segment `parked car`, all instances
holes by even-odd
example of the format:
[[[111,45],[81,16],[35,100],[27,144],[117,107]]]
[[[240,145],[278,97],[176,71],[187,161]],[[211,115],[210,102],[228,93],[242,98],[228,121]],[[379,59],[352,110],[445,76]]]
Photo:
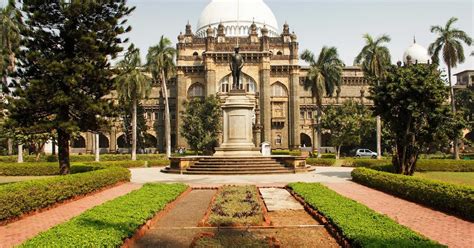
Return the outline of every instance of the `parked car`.
[[[372,151],[368,149],[358,149],[355,156],[358,158],[364,157],[377,158],[377,153]]]

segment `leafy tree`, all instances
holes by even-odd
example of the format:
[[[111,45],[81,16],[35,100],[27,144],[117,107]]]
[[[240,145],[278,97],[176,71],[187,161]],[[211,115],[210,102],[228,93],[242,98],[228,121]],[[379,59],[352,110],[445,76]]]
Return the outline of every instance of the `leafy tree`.
[[[308,50],[303,51],[300,58],[310,64],[310,68],[307,77],[304,83],[305,90],[310,90],[314,101],[316,102],[317,112],[317,149],[318,157],[321,157],[321,129],[322,103],[324,95],[332,96],[337,86],[339,88],[342,81],[342,71],[344,64],[339,57],[336,47],[326,47],[325,45],[322,49],[317,60],[312,52]]]
[[[395,146],[395,153],[392,159],[393,164],[397,172],[401,174],[410,175],[414,173],[419,154],[442,134],[455,135],[445,128],[458,125],[448,107],[444,104],[448,96],[448,92],[440,73],[434,65],[417,64],[403,67],[391,66],[387,72],[387,76],[377,84],[372,84],[370,90],[371,94],[370,99],[374,101],[373,110],[375,114],[380,115],[386,126],[392,135]]]
[[[192,150],[199,152],[211,153],[218,142],[218,134],[221,129],[221,118],[222,112],[219,101],[214,95],[206,98],[195,98],[185,102],[185,111],[181,112],[183,120],[181,135],[186,139]]]
[[[130,102],[124,102],[122,101],[119,108],[120,114],[123,120],[122,125],[123,123],[123,128],[125,135],[125,140],[131,149],[132,139],[132,133],[133,127],[132,122],[133,104]],[[136,127],[137,133],[137,148],[145,149],[147,146],[145,138],[148,129],[146,121],[144,117],[144,108],[139,102],[137,105],[137,123]]]
[[[148,97],[151,92],[152,87],[151,80],[142,70],[142,66],[141,62],[139,49],[135,48],[132,43],[129,49],[123,60],[119,62],[117,66],[120,71],[118,78],[117,76],[116,88],[119,98],[123,102],[131,102],[132,108],[132,160],[136,161],[137,139],[137,110],[140,100]]]
[[[466,121],[470,124],[470,128],[474,130],[474,86],[469,86],[465,89],[458,90],[456,96],[455,94],[456,102],[456,108],[463,116]]]
[[[336,159],[339,159],[340,155],[341,147],[345,145],[356,145],[360,143],[361,139],[361,128],[369,115],[366,115],[360,105],[352,101],[346,101],[341,105],[327,106],[324,111],[324,115],[322,116],[321,125],[323,129],[330,130],[330,144],[337,147]]]
[[[176,71],[174,59],[177,53],[176,49],[172,46],[172,42],[167,38],[162,35],[159,42],[157,45],[150,47],[147,56],[147,66],[148,70],[152,73],[153,81],[157,84],[161,84],[162,92],[164,98],[165,104],[165,127],[166,149],[166,153],[169,158],[171,155],[171,129],[170,112],[168,91],[167,82],[169,80],[175,75]]]
[[[436,33],[438,37],[429,47],[429,52],[432,56],[433,63],[439,64],[439,59],[440,53],[442,53],[443,59],[448,68],[448,79],[450,87],[450,91],[451,107],[453,112],[456,112],[456,108],[454,92],[451,76],[451,70],[456,67],[458,63],[463,63],[465,60],[465,56],[462,42],[470,46],[472,43],[472,38],[463,31],[452,27],[452,26],[458,19],[452,16],[448,21],[444,27],[440,26],[431,26],[431,33]],[[458,141],[459,137],[455,137],[454,142],[454,153],[455,159],[459,159],[459,146]]]
[[[376,83],[380,80],[383,79],[386,73],[387,69],[391,64],[391,58],[389,50],[384,44],[392,41],[388,35],[383,35],[378,37],[374,39],[370,34],[364,34],[365,45],[355,59],[354,63],[361,65],[367,79]],[[376,116],[376,133],[377,149],[378,159],[380,159],[382,154],[382,128],[381,123],[380,116]]]
[[[120,36],[131,30],[126,25],[124,17],[130,14],[134,8],[126,7],[126,0],[95,1],[73,0],[69,1],[57,0],[50,1],[34,0],[24,0],[21,6],[21,12],[25,22],[25,27],[20,30],[22,37],[21,43],[24,48],[18,55],[18,64],[17,77],[21,79],[14,82],[14,98],[11,98],[8,108],[13,126],[24,127],[25,133],[49,133],[56,131],[58,137],[60,174],[68,174],[70,169],[69,150],[69,142],[72,134],[82,131],[95,131],[108,122],[102,117],[110,115],[112,107],[112,102],[104,98],[113,89],[115,72],[110,67],[110,59],[116,58],[117,54],[123,50]]]

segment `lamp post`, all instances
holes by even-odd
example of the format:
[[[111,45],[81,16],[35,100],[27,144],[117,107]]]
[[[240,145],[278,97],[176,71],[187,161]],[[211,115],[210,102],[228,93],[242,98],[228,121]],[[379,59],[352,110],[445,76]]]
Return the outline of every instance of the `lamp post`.
[[[99,162],[100,160],[100,146],[99,137],[99,133],[97,133],[99,132],[95,133],[95,162]]]

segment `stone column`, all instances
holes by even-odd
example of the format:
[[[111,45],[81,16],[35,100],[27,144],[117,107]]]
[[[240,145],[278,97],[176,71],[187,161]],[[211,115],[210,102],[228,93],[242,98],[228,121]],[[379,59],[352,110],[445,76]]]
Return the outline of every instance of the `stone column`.
[[[85,132],[86,140],[86,153],[89,154],[93,154],[94,150],[92,149],[94,149],[94,145],[93,140],[94,142],[93,135],[93,134],[89,132],[87,132],[86,134]]]
[[[292,69],[290,72],[290,85],[289,114],[290,119],[289,122],[289,145],[290,149],[299,149],[300,143],[300,135],[299,114],[300,110],[299,95],[299,69]]]
[[[270,59],[268,56],[264,56],[263,59],[262,68],[260,72],[260,93],[259,91],[260,97],[260,122],[262,126],[261,138],[261,142],[267,142],[272,143],[271,136],[271,100],[270,71],[271,73]]]
[[[177,90],[176,103],[176,122],[175,126],[176,126],[177,147],[187,147],[186,140],[180,135],[180,131],[182,122],[181,111],[184,111],[184,104],[183,104],[187,97],[186,86],[186,82],[185,78],[184,73],[182,70],[178,70],[177,73],[177,77],[176,86]],[[159,134],[158,130],[156,135],[161,137],[161,131],[160,134]],[[160,120],[156,120],[160,122],[162,121]],[[161,144],[160,142],[157,143]]]
[[[115,126],[111,127],[109,143],[109,153],[116,153],[117,149],[117,130]]]

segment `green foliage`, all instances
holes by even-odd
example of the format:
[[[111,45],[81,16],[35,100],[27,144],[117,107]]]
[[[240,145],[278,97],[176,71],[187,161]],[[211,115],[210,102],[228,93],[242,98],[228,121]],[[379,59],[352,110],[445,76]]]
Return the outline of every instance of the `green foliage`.
[[[427,159],[425,160],[423,159],[418,161],[417,167],[416,171],[420,172],[427,171],[440,171],[461,172],[474,172],[474,161],[470,160],[466,160],[438,159]]]
[[[0,221],[19,216],[23,214],[50,206],[54,204],[77,196],[86,194],[117,183],[130,180],[130,173],[127,169],[114,167],[107,169],[97,170],[89,172],[57,177],[19,182],[18,183],[2,185],[0,187]]]
[[[306,162],[308,165],[317,166],[333,166],[336,162],[335,158],[308,158],[307,157]]]
[[[444,136],[453,136],[457,135],[453,130],[458,130],[459,124],[446,105],[444,104],[448,96],[448,92],[440,73],[434,65],[417,64],[401,67],[393,66],[389,68],[387,75],[378,85],[372,84],[370,89],[371,95],[369,98],[374,101],[374,105],[373,110],[375,115],[380,115],[386,127],[392,135],[395,146],[394,165],[397,172],[410,175],[414,173],[417,160],[420,153],[431,144],[438,142]]]
[[[263,220],[263,215],[257,195],[257,188],[254,186],[223,186],[217,195],[211,207],[211,213],[208,221],[211,225],[216,226],[248,225],[260,225]]]
[[[174,200],[183,192],[187,189],[187,186],[182,184],[146,184],[140,189],[91,209],[67,222],[54,227],[30,240],[29,240],[19,247],[100,247],[120,247],[125,239],[131,237],[139,227],[161,210],[170,202]]]
[[[334,225],[338,228],[349,241],[353,247],[444,247],[436,243],[427,239],[405,227],[395,222],[395,221],[384,215],[379,214],[365,206],[357,202],[342,196],[320,184],[310,183],[293,183],[288,186],[305,199],[306,202],[323,215]]]
[[[132,122],[133,114],[133,106],[132,102],[125,102],[121,101],[119,108],[119,111],[123,121],[122,126],[124,131],[126,144],[128,148],[132,148],[132,133],[133,127]],[[144,149],[151,146],[148,145],[146,141],[147,130],[148,128],[144,114],[145,114],[145,110],[139,101],[137,104],[137,111],[136,115],[137,119],[137,147]]]
[[[15,61],[16,59],[15,54],[17,54],[20,47],[20,30],[22,27],[22,23],[19,12],[15,7],[15,0],[8,0],[8,4],[2,8],[0,6],[0,75],[1,79],[0,90],[0,121],[3,117],[3,110],[4,108],[3,93],[7,94],[10,93],[8,82],[8,77],[15,69]]]
[[[297,156],[301,156],[301,154],[302,154],[300,150],[273,150],[271,151],[272,155],[284,155]]]
[[[126,161],[130,160],[130,154],[100,154],[100,161]],[[95,161],[95,155],[86,154],[84,155],[70,155],[70,162],[91,162]],[[164,154],[138,154],[137,157],[138,160],[146,161],[157,160],[167,160]],[[0,163],[15,163],[17,160],[17,156],[0,156]],[[57,156],[52,155],[45,157],[41,157],[40,162],[53,162],[57,161]],[[35,156],[25,155],[23,160],[26,162],[35,162]],[[52,157],[49,159],[55,161],[48,161],[49,157]]]
[[[324,114],[321,120],[321,126],[323,129],[330,130],[331,134],[329,141],[331,145],[338,147],[336,155],[338,159],[340,155],[340,150],[343,145],[355,145],[360,144],[362,133],[367,131],[362,127],[368,127],[367,122],[370,122],[371,118],[370,114],[364,106],[352,101],[345,101],[342,106],[337,105],[331,106],[327,106],[324,110]]]
[[[44,176],[59,175],[60,171],[57,163],[48,163],[43,162],[39,163],[0,163],[0,176]],[[71,173],[73,174],[77,173],[84,172],[84,170],[88,171],[93,170],[94,166],[88,166],[80,165],[73,165],[71,168]]]
[[[385,34],[374,39],[370,34],[364,34],[365,45],[355,59],[353,64],[360,64],[367,78],[373,81],[376,81],[383,78],[385,76],[386,70],[391,64],[390,53],[389,49],[382,43],[387,43],[391,41],[391,38]]]
[[[456,105],[456,109],[461,113],[464,118],[464,120],[470,124],[471,131],[473,128],[474,130],[474,86],[470,86],[465,89],[460,89],[456,90],[456,96],[455,94],[456,102],[455,100]]]
[[[474,187],[464,186],[408,176],[389,173],[385,172],[381,172],[365,168],[358,168],[352,171],[352,179],[356,182],[408,200],[416,202],[441,211],[457,215],[472,221],[474,218]]]
[[[111,67],[108,59],[115,59],[118,53],[123,50],[121,36],[128,32],[131,28],[127,26],[124,18],[132,12],[134,8],[126,7],[126,0],[98,1],[47,1],[28,0],[22,1],[21,10],[25,25],[20,31],[23,49],[18,53],[18,69],[15,76],[14,86],[13,97],[9,99],[10,124],[26,133],[50,133],[56,129],[58,135],[59,157],[62,173],[67,174],[69,170],[69,153],[68,146],[72,135],[79,131],[95,131],[108,124],[104,117],[112,115],[112,102],[103,96],[108,95],[113,88],[115,71]]]
[[[185,111],[181,112],[182,118],[181,135],[186,139],[192,150],[200,152],[212,153],[213,148],[217,146],[218,139],[218,135],[221,129],[221,118],[222,112],[218,98],[214,96],[203,98],[194,98],[184,103]]]

